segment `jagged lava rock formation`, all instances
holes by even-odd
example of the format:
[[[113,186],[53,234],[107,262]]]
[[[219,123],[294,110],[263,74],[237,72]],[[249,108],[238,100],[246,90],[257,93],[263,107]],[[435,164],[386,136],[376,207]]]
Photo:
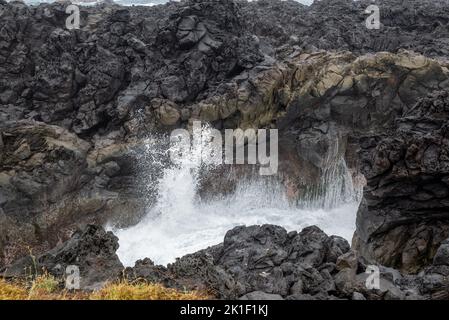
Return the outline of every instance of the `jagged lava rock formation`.
[[[449,194],[449,142],[448,138],[449,98],[448,91],[433,93],[419,101],[413,108],[397,119],[392,132],[386,132],[375,135],[367,135],[361,138],[361,147],[362,171],[369,182],[364,193],[364,199],[359,210],[357,220],[357,239],[361,241],[356,245],[365,257],[369,257],[373,260],[411,272],[416,272],[422,266],[431,262],[441,242],[449,236],[448,214]]]
[[[114,252],[118,247],[118,238],[98,227],[90,225],[83,230],[78,230],[69,241],[50,251],[34,258],[25,257],[3,271],[3,276],[7,278],[29,275],[30,270],[38,273],[44,270],[59,277],[64,276],[66,266],[74,264],[80,267],[81,290],[93,290],[99,288],[108,281],[120,280],[123,276],[130,281],[146,281],[159,283],[182,290],[202,290],[217,298],[250,300],[273,299],[311,300],[318,299],[388,300],[411,299],[448,299],[449,249],[447,241],[441,244],[433,262],[418,275],[404,275],[396,270],[379,266],[379,288],[369,288],[366,284],[368,277],[365,261],[356,251],[351,250],[348,242],[340,237],[327,235],[317,227],[308,227],[299,232],[289,232],[278,226],[268,225],[244,227],[237,227],[227,232],[223,243],[180,258],[166,267],[155,265],[149,258],[137,261],[134,267],[124,269]]]
[[[135,159],[148,132],[165,132],[178,127],[189,127],[193,120],[207,121],[217,128],[278,128],[282,145],[280,178],[298,199],[307,197],[311,187],[320,188],[320,177],[344,160],[353,172],[363,174],[367,182],[359,212],[353,247],[370,263],[377,262],[409,272],[422,272],[441,251],[441,242],[449,236],[447,193],[447,116],[449,7],[445,1],[379,1],[382,15],[380,30],[366,30],[364,10],[371,1],[321,1],[307,7],[292,1],[187,1],[152,7],[122,7],[108,4],[81,9],[81,29],[65,30],[65,3],[43,4],[33,7],[17,2],[7,3],[0,0],[0,191],[0,264],[7,264],[25,254],[29,244],[41,253],[67,238],[78,224],[114,222],[120,225],[129,225],[139,220],[148,204],[143,198]],[[259,291],[264,289],[255,285],[251,290]]]
[[[84,229],[76,231],[68,241],[43,254],[36,256],[28,255],[18,260],[13,266],[6,268],[2,274],[4,278],[10,278],[29,277],[41,273],[45,270],[59,279],[64,279],[67,275],[68,267],[75,266],[79,272],[79,286],[85,290],[92,290],[100,288],[108,281],[119,279],[124,268],[115,252],[118,248],[118,238],[110,232],[106,232],[102,227],[91,225],[87,225]]]

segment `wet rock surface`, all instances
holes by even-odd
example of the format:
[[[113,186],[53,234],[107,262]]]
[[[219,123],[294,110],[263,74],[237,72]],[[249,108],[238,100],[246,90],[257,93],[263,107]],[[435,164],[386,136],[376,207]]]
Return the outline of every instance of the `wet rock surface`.
[[[443,261],[445,256],[445,247],[440,243],[449,236],[449,223],[447,209],[449,191],[447,181],[449,165],[447,154],[449,147],[447,120],[449,116],[449,97],[447,91],[437,91],[422,99],[412,108],[396,120],[393,132],[361,137],[361,147],[362,170],[368,182],[364,194],[364,199],[358,213],[356,242],[360,241],[357,245],[365,257],[411,272],[416,272],[422,267],[432,262],[439,246],[441,247],[435,261]]]
[[[114,236],[111,232],[107,232],[101,227],[93,225],[88,225],[82,229],[77,230],[68,241],[56,247],[49,251],[37,256],[32,255],[26,256],[3,270],[1,274],[5,278],[14,278],[33,277],[44,272],[54,275],[59,279],[63,279],[69,276],[79,276],[79,288],[86,290],[100,288],[108,281],[120,278],[123,266],[115,252],[118,248],[118,238]]]
[[[261,38],[276,47],[289,50],[295,49],[306,50],[348,50],[357,54],[382,51],[395,52],[399,49],[404,48],[412,49],[427,56],[436,56],[447,57],[449,53],[448,48],[447,29],[449,8],[446,1],[423,1],[413,0],[405,2],[401,1],[380,0],[375,2],[363,0],[359,1],[333,0],[316,1],[309,7],[293,1],[275,1],[263,0],[246,4],[243,10],[249,29]],[[378,5],[380,12],[380,29],[371,29],[365,28],[366,18],[373,12],[365,13],[366,9],[373,4]]]
[[[33,6],[0,0],[0,220],[0,265],[5,265],[26,254],[26,248],[31,245],[39,255],[67,238],[78,225],[111,221],[123,227],[139,221],[151,197],[141,182],[150,179],[137,164],[149,132],[165,133],[176,127],[190,128],[193,120],[207,121],[217,128],[278,128],[285,157],[281,161],[281,177],[294,199],[305,199],[322,187],[320,178],[338,170],[343,163],[366,176],[367,183],[358,217],[357,232],[353,248],[370,263],[376,262],[420,275],[412,277],[419,294],[428,297],[445,296],[432,285],[445,275],[446,248],[441,244],[448,236],[447,107],[449,42],[448,38],[449,10],[446,1],[377,1],[381,11],[381,29],[369,31],[365,26],[365,10],[371,1],[320,1],[308,7],[293,1],[186,1],[151,7],[122,7],[108,4],[81,8],[80,30],[66,30],[66,3],[44,4]],[[235,253],[222,253],[229,240],[232,245],[232,231],[222,245],[183,259],[167,269],[142,260],[131,272],[172,285],[183,278],[199,283],[188,264],[191,258],[207,273],[212,287],[224,297],[261,297],[261,292],[295,298],[340,297],[360,299],[374,297],[347,284],[362,281],[353,273],[356,259],[347,246],[322,234],[313,228],[292,238],[277,228],[268,228],[270,236],[257,229],[245,229],[235,235],[240,239],[243,252],[254,246],[254,256],[261,255],[265,244],[252,241],[260,231],[273,251],[273,261],[263,258],[248,270],[236,260],[245,258]],[[379,297],[404,298],[403,291],[392,289],[375,295]],[[290,250],[302,252],[300,247],[308,247],[311,252],[292,259]],[[263,282],[256,269],[271,270]],[[289,266],[288,261],[304,269]]]
[[[237,3],[230,1],[172,3],[152,8],[127,8],[107,4],[91,8],[81,7],[81,29],[68,31],[65,27],[67,3],[45,4],[30,6],[17,2],[8,3],[1,1],[0,6],[1,25],[0,48],[0,148],[0,206],[8,224],[9,233],[0,239],[0,265],[24,253],[26,245],[49,247],[55,245],[59,238],[65,239],[78,223],[103,223],[111,219],[120,224],[126,225],[138,221],[146,204],[141,194],[146,192],[145,185],[138,184],[141,169],[134,166],[140,150],[145,147],[144,138],[151,132],[163,131],[188,121],[192,112],[185,106],[214,93],[219,85],[248,68],[252,68],[263,59],[255,39],[242,27]],[[72,134],[84,145],[81,153],[74,152],[58,141],[58,147],[48,147],[47,133],[39,129],[46,126]],[[41,146],[22,138],[21,121],[27,121],[29,135],[35,134],[41,137]],[[55,217],[52,221],[44,215],[50,209]],[[48,162],[50,152],[56,163]],[[58,190],[49,191],[57,181]]]
[[[447,239],[439,248],[434,263],[415,275],[402,274],[397,270],[379,265],[368,265],[357,251],[351,250],[347,241],[337,236],[329,236],[315,226],[308,227],[299,232],[289,232],[278,226],[270,225],[237,227],[227,232],[223,243],[180,258],[166,267],[154,264],[149,258],[137,261],[134,267],[123,268],[115,252],[118,247],[118,239],[110,232],[106,232],[100,227],[89,225],[74,234],[70,240],[47,252],[36,257],[25,257],[2,271],[2,276],[8,278],[18,278],[46,271],[58,277],[63,277],[67,266],[79,266],[81,290],[93,290],[101,288],[106,282],[126,279],[133,282],[144,281],[160,283],[168,287],[184,290],[200,290],[208,293],[213,297],[224,299],[259,300],[293,300],[342,299],[363,300],[448,299],[449,280],[449,262],[447,258]]]
[[[329,236],[315,226],[308,227],[299,232],[288,232],[279,226],[269,225],[237,227],[227,232],[222,244],[183,257],[166,267],[154,265],[150,260],[138,261],[134,268],[126,268],[125,273],[131,280],[141,278],[151,281],[157,281],[176,288],[186,288],[205,290],[220,298],[231,299],[282,299],[297,300],[330,299],[376,300],[413,299],[448,299],[449,282],[447,278],[449,270],[446,254],[447,248],[447,241],[440,246],[436,260],[417,275],[403,274],[397,270],[379,265],[370,265],[356,250],[351,250],[348,242],[339,236]]]

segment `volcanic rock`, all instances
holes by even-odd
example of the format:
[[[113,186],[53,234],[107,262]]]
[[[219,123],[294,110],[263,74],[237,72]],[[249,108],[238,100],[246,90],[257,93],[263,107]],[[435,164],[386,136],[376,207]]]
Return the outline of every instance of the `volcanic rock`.
[[[59,278],[65,278],[68,267],[76,267],[79,272],[81,289],[99,288],[109,280],[114,280],[119,278],[124,268],[115,252],[118,248],[118,238],[114,236],[111,232],[105,232],[103,228],[92,225],[88,225],[84,229],[76,231],[68,241],[53,249],[41,255],[37,256],[30,255],[21,259],[5,269],[1,276],[8,278],[20,278],[39,274],[47,272]]]

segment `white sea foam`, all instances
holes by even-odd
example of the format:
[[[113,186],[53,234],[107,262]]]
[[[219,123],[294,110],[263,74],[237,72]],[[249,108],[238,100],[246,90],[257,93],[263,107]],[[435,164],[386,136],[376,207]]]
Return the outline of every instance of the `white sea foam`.
[[[132,266],[136,260],[148,257],[158,264],[172,263],[176,258],[222,242],[225,232],[238,225],[251,225],[272,224],[281,225],[289,231],[298,230],[310,225],[317,225],[327,233],[339,235],[350,241],[355,228],[355,218],[358,205],[356,201],[349,201],[344,194],[347,190],[342,193],[340,202],[335,201],[324,209],[319,208],[307,209],[293,205],[288,200],[283,186],[271,177],[261,177],[256,174],[253,178],[240,181],[234,193],[216,200],[206,202],[200,200],[196,192],[198,185],[198,173],[202,170],[208,170],[194,160],[199,154],[193,153],[192,158],[187,158],[178,165],[165,166],[159,179],[156,190],[158,195],[156,203],[149,208],[147,214],[137,225],[124,229],[116,229],[109,227],[119,238],[120,247],[117,254],[126,266]],[[154,147],[157,143],[157,139],[149,139],[145,150],[148,168],[154,167],[161,168],[161,151]],[[339,197],[333,190],[331,196],[335,199]],[[154,192],[153,186],[148,187]]]

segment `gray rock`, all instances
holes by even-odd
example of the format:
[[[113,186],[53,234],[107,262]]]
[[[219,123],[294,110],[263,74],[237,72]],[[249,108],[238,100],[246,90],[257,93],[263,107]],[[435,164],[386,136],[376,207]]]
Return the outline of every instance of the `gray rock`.
[[[336,262],[336,267],[338,270],[342,270],[348,268],[352,270],[357,271],[358,263],[358,259],[357,254],[355,251],[351,250],[351,251],[339,256]]]
[[[449,167],[442,163],[439,157],[449,148],[447,137],[447,129],[443,119],[449,115],[449,99],[447,91],[435,91],[419,101],[401,117],[396,120],[394,135],[377,134],[368,138],[375,144],[362,149],[359,155],[362,160],[362,169],[368,184],[364,192],[364,200],[358,210],[356,240],[356,250],[369,261],[373,261],[408,272],[416,273],[434,261],[438,264],[444,264],[447,250],[444,244],[438,254],[440,245],[449,235],[449,226],[445,209],[448,199],[442,178],[448,174]],[[408,170],[413,170],[413,174],[401,174]],[[397,223],[405,219],[407,224]],[[421,219],[425,216],[426,220]]]
[[[449,239],[448,239],[443,242],[442,242],[435,255],[433,260],[433,264],[436,265],[444,265],[449,266]]]
[[[366,300],[366,299],[363,294],[362,294],[358,292],[353,292],[352,296],[352,300]]]
[[[334,277],[336,288],[342,295],[346,296],[350,296],[357,288],[355,276],[356,276],[354,270],[352,270],[348,268],[347,268],[338,272]]]
[[[372,1],[319,1],[308,7],[293,1],[262,1],[248,2],[191,0],[145,8],[108,5],[81,8],[82,20],[81,30],[62,30],[60,23],[66,16],[63,2],[34,6],[0,0],[2,28],[0,44],[0,209],[4,214],[0,248],[25,243],[10,259],[23,255],[28,244],[44,250],[65,239],[77,223],[104,223],[117,211],[121,225],[138,221],[148,203],[140,204],[143,187],[136,177],[141,173],[133,149],[138,151],[140,138],[149,132],[165,132],[169,126],[186,127],[195,118],[208,119],[216,128],[271,127],[280,129],[283,146],[289,146],[282,175],[287,178],[289,200],[307,199],[319,205],[330,196],[324,177],[339,176],[346,167],[363,174],[367,181],[358,215],[354,249],[369,262],[376,262],[408,272],[417,272],[434,262],[434,267],[447,265],[446,247],[440,244],[449,236],[448,214],[449,176],[447,161],[448,75],[446,58],[449,54],[445,26],[449,20],[448,6],[439,1],[379,0],[384,9],[382,27],[375,35],[368,29],[356,27],[365,21],[361,14]],[[345,269],[356,269],[354,261],[339,257],[349,251],[349,243],[338,237],[329,237],[316,227],[310,227],[297,234],[287,234],[281,227],[265,226],[231,230],[221,249],[186,257],[170,268],[177,271],[166,282],[182,282],[193,276],[196,262],[204,274],[197,275],[195,282],[206,285],[206,280],[227,297],[237,297],[253,290],[287,296],[295,283],[302,282],[302,291],[313,292],[313,297],[333,298],[334,290],[349,298],[352,287],[346,288],[342,281],[351,275]],[[440,276],[445,270],[436,267],[411,281],[430,296],[443,296]],[[143,262],[129,272],[157,279],[165,279],[164,270]],[[365,297],[402,298],[401,293],[392,291],[370,294]],[[396,286],[397,274],[385,271],[382,276]],[[229,190],[232,183],[219,183],[222,179],[213,182]],[[341,37],[348,29],[355,30],[350,37]],[[0,265],[6,261],[5,255],[0,253]],[[145,186],[152,185],[153,180],[145,178]]]
[[[264,292],[258,291],[253,291],[239,298],[239,300],[284,300],[281,295],[275,294],[269,294]]]
[[[304,284],[303,286],[303,281],[300,279],[294,283],[290,289],[290,293],[291,295],[295,295],[302,294],[303,292]]]
[[[7,267],[2,272],[2,276],[6,278],[20,278],[47,272],[61,279],[66,276],[67,267],[74,266],[80,271],[80,288],[85,289],[96,287],[108,281],[119,279],[124,268],[115,252],[118,248],[118,238],[114,236],[111,232],[105,232],[103,228],[92,225],[88,225],[82,230],[75,232],[71,239],[59,246],[39,256],[27,256]]]

